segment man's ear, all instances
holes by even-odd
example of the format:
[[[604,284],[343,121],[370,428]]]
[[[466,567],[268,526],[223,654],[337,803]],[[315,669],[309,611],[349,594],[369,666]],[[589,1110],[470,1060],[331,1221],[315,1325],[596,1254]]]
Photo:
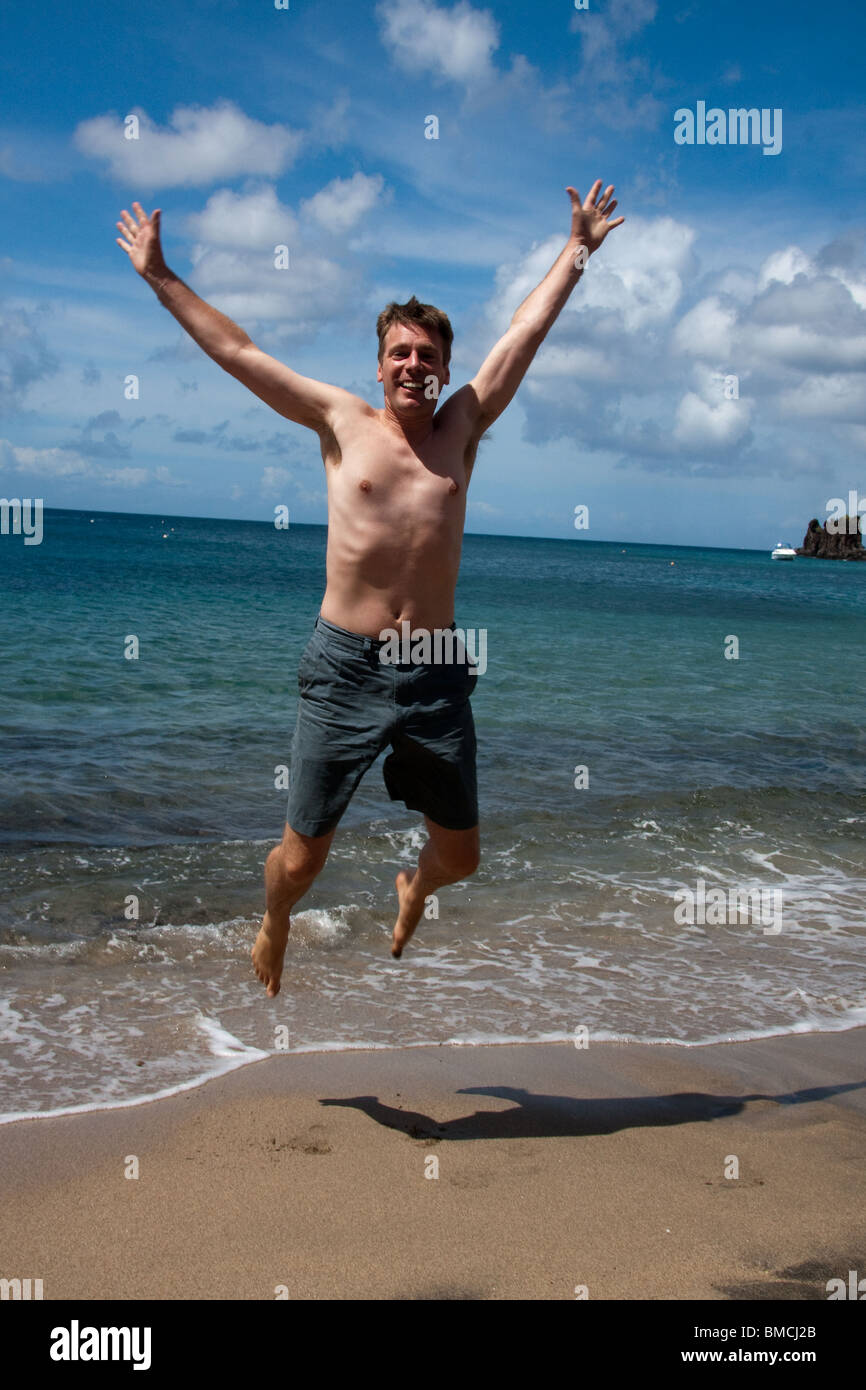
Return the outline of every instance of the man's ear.
[[[377,381],[380,382],[384,380],[382,369],[382,365],[379,361],[377,368]]]

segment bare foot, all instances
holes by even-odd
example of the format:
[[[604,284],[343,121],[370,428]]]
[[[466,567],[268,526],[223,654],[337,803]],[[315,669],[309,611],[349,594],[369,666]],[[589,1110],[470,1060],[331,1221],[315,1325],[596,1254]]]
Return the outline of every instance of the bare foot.
[[[399,959],[405,946],[411,937],[422,915],[425,901],[424,897],[413,899],[409,891],[415,875],[403,870],[396,875],[395,884],[400,905],[397,922],[394,929],[391,953],[395,959]]]
[[[266,995],[272,999],[279,993],[284,957],[289,933],[290,923],[287,918],[284,928],[276,927],[272,924],[268,912],[264,916],[263,923],[251,951],[255,972],[260,981],[267,986]]]

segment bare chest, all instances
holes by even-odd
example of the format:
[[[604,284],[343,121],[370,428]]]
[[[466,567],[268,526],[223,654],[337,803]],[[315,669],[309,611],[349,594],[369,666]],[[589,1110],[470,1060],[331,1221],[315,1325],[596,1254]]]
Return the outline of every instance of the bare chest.
[[[329,496],[341,509],[356,508],[361,512],[406,512],[462,515],[465,507],[468,472],[463,450],[443,432],[437,432],[421,446],[413,447],[397,439],[377,424],[357,430],[351,440],[342,440],[336,452],[324,453],[327,468]]]

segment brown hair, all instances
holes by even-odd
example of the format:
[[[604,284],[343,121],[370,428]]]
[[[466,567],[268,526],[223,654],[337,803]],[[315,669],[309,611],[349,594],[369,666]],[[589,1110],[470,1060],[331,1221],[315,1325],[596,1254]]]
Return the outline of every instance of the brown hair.
[[[441,336],[443,347],[443,359],[445,367],[449,364],[453,337],[453,331],[447,315],[433,305],[422,303],[413,295],[404,305],[393,301],[379,314],[377,321],[377,332],[379,344],[378,359],[381,364],[384,351],[385,338],[390,327],[396,324],[417,325],[429,331],[437,331]]]

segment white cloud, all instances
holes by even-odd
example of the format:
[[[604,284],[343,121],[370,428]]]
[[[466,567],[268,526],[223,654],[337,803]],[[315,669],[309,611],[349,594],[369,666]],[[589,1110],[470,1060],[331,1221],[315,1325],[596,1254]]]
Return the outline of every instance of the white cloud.
[[[697,233],[685,223],[666,217],[649,221],[635,218],[609,235],[600,251],[589,261],[580,290],[584,293],[573,303],[588,310],[618,310],[622,315],[626,332],[633,332],[659,325],[670,318],[681,298],[685,278],[693,268],[692,247]]]
[[[628,334],[661,324],[670,318],[682,295],[684,277],[692,264],[692,246],[696,233],[686,225],[665,217],[650,222],[635,219],[609,235],[600,251],[592,257],[563,315],[567,323],[573,315],[580,315],[584,332],[586,314],[601,322],[605,313],[618,313]],[[496,275],[496,294],[486,307],[491,324],[502,334],[517,307],[546,274],[563,248],[563,236],[555,235],[526,253],[517,264],[501,266]]]
[[[441,79],[470,85],[491,83],[497,74],[491,58],[499,43],[499,29],[490,11],[474,9],[466,0],[462,0],[450,10],[419,0],[385,0],[377,6],[376,13],[380,23],[383,43],[388,47],[396,64],[410,72],[428,72]]]
[[[812,259],[793,246],[766,255],[759,277],[730,264],[717,275],[704,275],[695,253],[693,229],[668,218],[631,221],[609,238],[589,266],[535,360],[518,397],[525,414],[524,437],[534,444],[569,437],[584,450],[607,452],[651,469],[706,466],[736,473],[755,467],[758,453],[768,468],[783,466],[796,442],[808,445],[805,423],[820,422],[820,433],[810,445],[815,460],[821,447],[848,450],[851,430],[866,416],[866,320],[858,294],[866,282],[860,252],[826,248]],[[561,237],[552,237],[498,270],[496,292],[486,306],[486,351],[508,325],[516,307],[544,277],[562,248]],[[740,378],[740,398],[726,399],[723,379],[730,373]],[[683,384],[683,358],[692,373],[688,387]]]
[[[703,451],[730,447],[740,441],[749,430],[749,404],[740,400],[725,400],[716,405],[709,404],[693,392],[687,392],[680,402],[677,410],[674,434],[675,442],[683,448]]]
[[[16,445],[6,439],[0,439],[0,466],[11,471],[38,477],[60,480],[84,478],[107,485],[129,488],[140,486],[152,480],[153,475],[147,467],[108,467],[84,458],[74,450],[54,447],[44,448]]]
[[[809,375],[794,387],[781,392],[778,403],[781,411],[794,416],[821,419],[846,420],[856,424],[866,418],[866,378],[849,374],[821,376]]]
[[[737,315],[732,308],[724,306],[715,295],[702,300],[686,313],[674,330],[672,345],[675,351],[684,352],[720,363],[730,358]]]
[[[767,288],[772,281],[778,281],[784,284],[790,284],[798,274],[810,275],[814,273],[813,261],[798,247],[793,245],[772,253],[763,263],[760,269],[758,283],[759,292]]]
[[[7,439],[0,439],[0,458],[3,468],[13,471],[30,473],[39,476],[62,478],[66,477],[88,475],[93,471],[93,465],[73,451],[54,447],[42,448],[15,445]]]
[[[855,337],[838,336],[832,331],[819,332],[804,328],[794,322],[769,326],[759,323],[744,326],[741,336],[742,349],[750,360],[767,368],[774,365],[796,367],[808,372],[825,373],[839,369],[866,370],[866,334]]]
[[[538,379],[543,378],[551,383],[555,390],[562,390],[562,382],[589,381],[616,381],[618,377],[615,363],[594,347],[577,345],[563,346],[556,344],[544,344],[532,368],[531,383],[539,385]]]
[[[190,214],[186,221],[189,233],[212,246],[227,247],[238,249],[273,249],[275,245],[290,244],[297,234],[297,223],[291,209],[280,203],[273,185],[266,185],[243,193],[236,193],[229,189],[221,189],[210,196],[202,212]]]
[[[246,329],[262,322],[279,324],[283,331],[294,336],[302,336],[319,329],[325,320],[343,315],[354,284],[351,273],[335,262],[310,252],[290,248],[289,267],[277,270],[272,254],[206,248],[197,244],[191,255],[196,270],[195,279],[198,292]]]
[[[231,101],[222,101],[209,108],[197,106],[178,107],[172,112],[168,128],[159,128],[141,107],[135,107],[129,112],[139,120],[139,139],[125,139],[123,118],[103,115],[78,123],[73,140],[82,152],[107,164],[110,175],[126,184],[141,184],[150,189],[184,185],[198,186],[241,175],[277,176],[293,164],[302,141],[300,134],[280,124],[266,125],[247,116]]]
[[[375,206],[384,188],[384,178],[380,175],[367,176],[357,171],[351,178],[345,179],[336,178],[312,197],[301,204],[302,211],[328,230],[337,233],[345,232]]]

